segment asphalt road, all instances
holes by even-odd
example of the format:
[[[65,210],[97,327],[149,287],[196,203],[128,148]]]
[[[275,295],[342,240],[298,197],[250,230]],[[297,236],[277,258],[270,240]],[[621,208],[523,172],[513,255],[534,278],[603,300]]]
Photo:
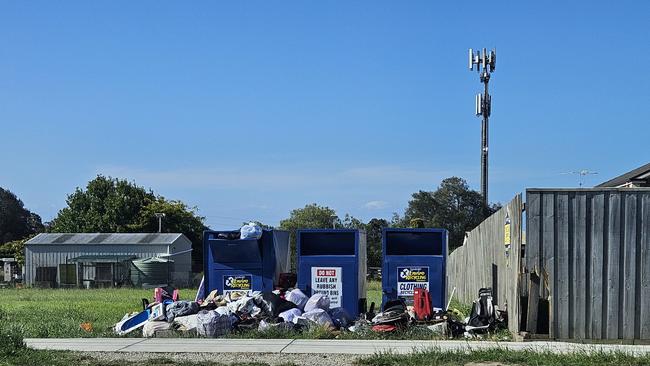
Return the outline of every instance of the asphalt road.
[[[258,353],[293,354],[331,354],[366,355],[378,352],[408,353],[418,349],[436,348],[442,350],[465,350],[491,348],[498,348],[516,350],[548,351],[556,353],[577,352],[623,352],[637,355],[650,354],[650,345],[602,345],[555,342],[505,342],[483,341],[459,341],[455,340],[443,341],[401,340],[315,340],[293,339],[215,339],[193,338],[66,338],[59,339],[45,338],[40,339],[29,338],[24,340],[28,347],[36,349],[66,350],[88,352],[124,352],[147,353],[243,353],[254,354]]]

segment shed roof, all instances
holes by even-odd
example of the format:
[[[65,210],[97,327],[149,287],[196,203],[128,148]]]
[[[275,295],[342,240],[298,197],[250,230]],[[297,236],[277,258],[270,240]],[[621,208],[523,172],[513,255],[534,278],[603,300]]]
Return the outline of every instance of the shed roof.
[[[42,233],[27,241],[25,245],[70,244],[80,245],[89,244],[122,244],[145,245],[165,245],[172,244],[183,238],[187,239],[183,234],[179,233]]]
[[[631,171],[600,184],[595,187],[618,187],[627,183],[632,182],[638,180],[646,182],[650,181],[650,163],[648,163]]]

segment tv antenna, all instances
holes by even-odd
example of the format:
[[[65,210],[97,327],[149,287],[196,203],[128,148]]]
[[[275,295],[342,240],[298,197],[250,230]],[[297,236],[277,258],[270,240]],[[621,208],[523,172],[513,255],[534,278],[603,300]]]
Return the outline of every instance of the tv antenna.
[[[574,175],[578,175],[579,177],[579,187],[582,188],[583,184],[584,177],[588,175],[596,175],[599,173],[595,171],[591,171],[587,169],[583,169],[581,170],[568,172],[560,173],[564,175],[570,175],[568,174]]]
[[[495,71],[496,59],[496,48],[488,52],[486,48],[475,52],[470,47],[469,52],[469,69],[473,71],[475,65],[480,77],[480,82],[484,84],[484,94],[480,93],[476,95],[476,108],[475,112],[476,116],[482,116],[481,145],[481,191],[486,207],[489,203],[488,198],[488,144],[489,140],[488,135],[489,119],[491,112],[491,97],[488,91],[488,86],[491,74]]]

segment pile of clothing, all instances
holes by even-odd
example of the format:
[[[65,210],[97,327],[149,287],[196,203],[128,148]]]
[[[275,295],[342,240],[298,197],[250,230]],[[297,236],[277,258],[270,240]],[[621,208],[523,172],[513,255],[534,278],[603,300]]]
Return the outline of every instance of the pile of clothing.
[[[261,331],[276,328],[301,330],[316,325],[324,326],[333,330],[348,327],[354,319],[342,308],[330,308],[330,300],[326,295],[318,293],[310,297],[306,296],[299,288],[285,291],[261,292],[241,292],[233,291],[223,295],[213,291],[202,301],[184,301],[165,296],[158,298],[152,304],[143,298],[143,311],[124,315],[123,319],[115,325],[115,333],[122,335],[141,328],[145,337],[159,336],[172,332],[196,332],[199,336],[216,337],[227,335],[235,330],[244,330],[257,329]]]

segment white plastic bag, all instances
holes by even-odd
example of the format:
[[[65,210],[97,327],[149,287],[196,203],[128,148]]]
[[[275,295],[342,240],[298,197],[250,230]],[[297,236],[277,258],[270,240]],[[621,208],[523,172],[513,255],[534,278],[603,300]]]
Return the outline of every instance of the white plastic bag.
[[[311,311],[315,309],[321,309],[327,312],[329,309],[330,304],[330,300],[328,296],[321,293],[317,293],[310,297],[306,303],[304,307],[304,311],[307,312]]]
[[[165,321],[149,321],[143,326],[142,330],[143,336],[148,338],[149,337],[154,337],[157,330],[158,331],[163,331],[171,329],[172,324]]]
[[[219,306],[221,307],[217,307],[215,310],[218,314],[223,315],[229,316],[233,314],[233,312],[226,306]]]
[[[322,309],[317,308],[310,311],[304,313],[302,316],[307,319],[320,325],[333,326],[333,323],[330,317],[326,311]]]
[[[193,314],[193,315],[178,317],[175,318],[174,321],[175,324],[179,325],[179,330],[182,331],[189,331],[193,330],[197,328],[197,314]]]
[[[287,293],[285,297],[286,299],[287,300],[295,304],[299,309],[303,310],[306,304],[309,299],[301,290],[296,288]]]
[[[245,225],[241,227],[240,232],[241,236],[240,234],[241,239],[260,239],[262,235],[262,228],[253,222],[249,222],[251,223]]]
[[[280,318],[284,319],[285,322],[293,322],[294,318],[302,315],[302,311],[301,310],[297,308],[293,308],[283,312],[278,315]]]

